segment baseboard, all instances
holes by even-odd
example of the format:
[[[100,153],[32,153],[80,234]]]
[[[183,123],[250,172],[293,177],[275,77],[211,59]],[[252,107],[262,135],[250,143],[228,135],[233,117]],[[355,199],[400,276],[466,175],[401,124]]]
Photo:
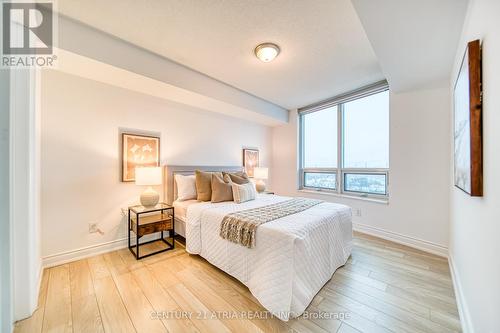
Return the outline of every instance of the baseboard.
[[[466,302],[461,283],[458,272],[454,263],[453,257],[450,252],[449,258],[448,258],[451,274],[452,279],[457,302],[458,311],[459,311],[460,320],[462,327],[462,331],[465,333],[474,333],[473,327],[469,310]]]
[[[117,250],[128,247],[128,238],[126,237],[102,243],[67,251],[43,257],[42,260],[42,267],[45,268],[61,265],[70,262],[74,261]],[[151,234],[141,237],[141,243],[149,241],[159,237],[155,234]],[[132,243],[135,243],[135,238],[132,238]]]
[[[47,256],[42,258],[42,264],[44,268],[56,266],[77,260],[82,259],[96,255],[104,253],[113,251],[127,247],[127,237],[119,239],[90,246],[85,247],[56,254]]]
[[[353,223],[353,229],[356,231],[374,236],[391,241],[417,249],[430,253],[443,257],[448,257],[448,248],[438,244],[412,237],[389,231],[371,226],[365,225],[366,224]]]

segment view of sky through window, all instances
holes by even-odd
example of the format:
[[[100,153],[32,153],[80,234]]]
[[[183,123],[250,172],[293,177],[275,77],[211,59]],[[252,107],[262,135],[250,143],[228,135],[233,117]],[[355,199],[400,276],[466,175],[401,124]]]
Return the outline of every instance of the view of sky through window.
[[[389,91],[384,92],[379,93],[344,104],[343,123],[343,136],[344,147],[343,152],[344,168],[389,168]]]
[[[303,119],[304,133],[304,168],[337,168],[337,106],[326,109],[305,115]]]

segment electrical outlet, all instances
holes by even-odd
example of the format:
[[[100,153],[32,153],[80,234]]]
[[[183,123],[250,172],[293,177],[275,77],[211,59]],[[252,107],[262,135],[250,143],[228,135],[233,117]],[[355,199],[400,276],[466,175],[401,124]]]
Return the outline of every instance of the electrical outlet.
[[[359,217],[363,216],[362,215],[361,209],[357,208],[355,210],[355,216]]]
[[[98,223],[96,222],[89,222],[88,227],[88,232],[91,233],[95,233],[99,232]]]

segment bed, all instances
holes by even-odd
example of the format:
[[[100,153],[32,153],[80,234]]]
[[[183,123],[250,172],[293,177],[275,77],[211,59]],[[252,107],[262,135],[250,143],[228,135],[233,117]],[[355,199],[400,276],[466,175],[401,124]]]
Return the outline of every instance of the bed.
[[[352,232],[351,209],[344,205],[323,202],[301,212],[271,221],[258,227],[256,234],[256,243],[254,248],[248,248],[220,237],[220,227],[223,217],[230,213],[269,205],[291,199],[288,197],[264,194],[254,200],[239,204],[232,202],[211,203],[194,201],[184,204],[184,215],[186,246],[187,252],[199,255],[209,262],[244,283],[260,303],[275,316],[285,321],[302,314],[317,293],[331,277],[337,268],[345,264],[350,255],[352,246]],[[195,169],[210,171],[236,171],[241,168],[227,167],[177,167],[167,166],[166,171],[166,201],[175,202],[175,185],[173,179],[176,172],[187,174],[193,173]],[[176,217],[180,213],[176,209]],[[179,206],[178,202],[173,205]]]
[[[180,235],[185,238],[186,238],[186,229],[187,211],[189,206],[198,203],[200,203],[196,200],[192,200],[180,201],[176,200],[174,201],[173,201],[172,205],[175,209],[175,230],[176,234]]]

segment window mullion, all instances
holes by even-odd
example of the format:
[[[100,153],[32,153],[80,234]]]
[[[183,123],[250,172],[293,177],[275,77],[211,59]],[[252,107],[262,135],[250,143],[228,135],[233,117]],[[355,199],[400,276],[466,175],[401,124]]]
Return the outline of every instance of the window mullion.
[[[337,175],[337,181],[338,185],[337,192],[342,194],[343,182],[342,172],[343,164],[343,104],[339,104],[337,108],[338,113],[337,117]]]

